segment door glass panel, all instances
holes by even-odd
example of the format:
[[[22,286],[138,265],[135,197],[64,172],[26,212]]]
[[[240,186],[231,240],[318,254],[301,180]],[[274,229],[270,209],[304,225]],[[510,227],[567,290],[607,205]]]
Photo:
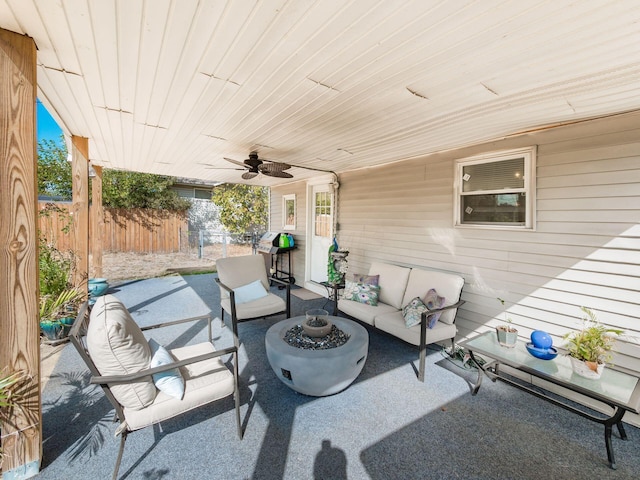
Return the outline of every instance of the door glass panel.
[[[321,237],[330,237],[331,231],[331,211],[332,207],[331,202],[331,196],[330,192],[315,192],[314,235]]]

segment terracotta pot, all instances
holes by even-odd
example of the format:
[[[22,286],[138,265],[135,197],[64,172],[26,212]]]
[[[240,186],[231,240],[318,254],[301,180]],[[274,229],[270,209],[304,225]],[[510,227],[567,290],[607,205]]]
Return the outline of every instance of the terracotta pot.
[[[604,363],[600,364],[593,362],[586,362],[570,356],[572,367],[574,373],[585,378],[594,379],[599,379],[601,376],[604,369],[605,365]]]

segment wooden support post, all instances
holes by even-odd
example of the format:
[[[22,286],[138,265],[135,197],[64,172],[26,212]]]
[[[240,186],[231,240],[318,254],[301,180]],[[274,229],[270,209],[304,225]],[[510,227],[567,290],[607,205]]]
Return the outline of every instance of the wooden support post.
[[[91,226],[90,245],[92,261],[92,269],[93,277],[103,277],[103,272],[102,265],[104,225],[104,211],[102,203],[102,167],[98,166],[93,166],[96,175],[92,177],[92,194],[91,219]]]
[[[22,404],[27,408],[14,410],[10,423],[3,422],[0,426],[1,434],[0,442],[5,456],[2,465],[3,478],[28,478],[38,473],[42,454],[42,418],[40,392],[39,292],[37,250],[38,240],[37,217],[36,92],[36,45],[30,37],[0,29],[0,333],[0,370],[5,374],[23,370],[29,378]]]
[[[89,185],[88,169],[89,165],[88,154],[88,138],[72,136],[72,191],[73,199],[71,212],[73,221],[72,228],[73,232],[74,252],[76,256],[76,265],[73,284],[77,287],[83,285],[86,290],[89,267],[89,203],[88,199]]]

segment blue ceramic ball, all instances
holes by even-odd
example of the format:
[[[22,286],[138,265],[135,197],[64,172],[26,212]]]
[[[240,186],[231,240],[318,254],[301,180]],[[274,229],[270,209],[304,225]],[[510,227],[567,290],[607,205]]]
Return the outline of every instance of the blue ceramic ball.
[[[538,330],[532,332],[530,337],[532,343],[534,347],[545,350],[549,349],[552,345],[552,339],[550,335],[546,332]]]

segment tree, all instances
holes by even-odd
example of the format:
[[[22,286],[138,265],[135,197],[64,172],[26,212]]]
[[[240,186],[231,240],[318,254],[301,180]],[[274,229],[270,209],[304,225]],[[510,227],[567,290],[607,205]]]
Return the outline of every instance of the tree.
[[[268,204],[269,196],[267,187],[262,187],[238,184],[224,184],[214,188],[212,194],[212,201],[221,208],[220,219],[225,228],[231,232],[257,232],[266,230],[268,222]]]
[[[38,143],[38,195],[55,197],[61,200],[72,200],[72,171],[70,162],[67,161],[67,150],[61,135],[60,141],[56,142],[52,140],[43,140]]]
[[[135,172],[122,171],[105,169],[103,173],[103,203],[104,207],[121,208],[148,208],[175,211],[185,211],[189,209],[191,204],[187,199],[182,198],[170,188],[175,182],[174,177]],[[38,143],[38,195],[51,196],[61,200],[72,200],[72,168],[71,163],[67,161],[67,150],[62,137],[60,142],[45,140]]]
[[[103,175],[103,206],[114,208],[145,208],[176,211],[187,211],[191,205],[188,200],[179,196],[175,191],[170,188],[175,182],[174,177],[135,172],[112,170],[104,170]]]

